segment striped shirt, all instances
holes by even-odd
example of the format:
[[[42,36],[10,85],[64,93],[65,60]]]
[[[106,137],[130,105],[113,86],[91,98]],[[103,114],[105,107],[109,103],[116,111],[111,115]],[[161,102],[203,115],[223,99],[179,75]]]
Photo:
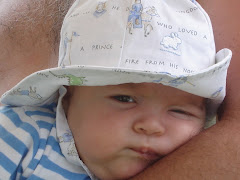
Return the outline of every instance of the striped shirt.
[[[12,107],[8,106],[0,108],[0,179],[16,179],[23,180],[27,179],[31,180],[50,179],[55,179],[59,180],[66,179],[70,179],[87,180],[91,179],[83,167],[67,160],[67,159],[63,154],[56,134],[56,114],[54,110],[57,104],[53,103],[52,104],[44,107],[32,107],[28,106],[16,107]]]

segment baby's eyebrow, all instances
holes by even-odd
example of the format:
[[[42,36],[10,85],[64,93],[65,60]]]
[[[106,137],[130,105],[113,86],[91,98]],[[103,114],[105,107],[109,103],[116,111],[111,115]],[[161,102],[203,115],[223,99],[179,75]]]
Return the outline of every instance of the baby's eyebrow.
[[[122,85],[125,86],[127,88],[131,89],[135,89],[139,86],[138,85],[133,83],[130,83]]]
[[[132,90],[137,89],[138,85],[137,87],[137,84],[131,83],[127,83],[125,84],[115,85],[111,85],[108,87],[114,89],[115,88],[128,89]]]

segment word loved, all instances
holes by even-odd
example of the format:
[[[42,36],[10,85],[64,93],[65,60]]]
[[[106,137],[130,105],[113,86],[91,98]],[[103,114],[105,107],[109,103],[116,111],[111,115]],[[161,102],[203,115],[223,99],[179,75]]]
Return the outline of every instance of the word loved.
[[[198,32],[190,29],[182,28],[178,28],[178,32],[183,33],[187,33],[193,35],[193,36],[197,36],[198,34]]]

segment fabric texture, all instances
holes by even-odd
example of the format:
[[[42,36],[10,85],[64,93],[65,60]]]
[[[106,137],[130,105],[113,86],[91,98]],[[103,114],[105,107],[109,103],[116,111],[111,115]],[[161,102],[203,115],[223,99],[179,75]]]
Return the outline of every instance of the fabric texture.
[[[41,107],[29,107],[31,106],[13,107],[8,106],[0,108],[0,179],[10,179],[14,180],[23,179],[31,179],[35,180],[44,179],[56,179],[60,180],[69,179],[90,180],[91,179],[96,180],[96,178],[90,173],[88,169],[79,158],[77,152],[73,138],[62,110],[61,101],[57,108],[57,115],[56,112],[56,103],[53,102],[49,104]],[[61,124],[61,120],[55,120],[58,119],[64,119],[65,123]],[[60,133],[56,128],[57,126],[61,126]],[[65,92],[64,87],[62,92]]]
[[[128,1],[116,0],[106,0],[102,1],[90,0],[76,0],[66,16],[62,25],[58,67],[37,72],[29,76],[12,89],[2,96],[1,102],[8,105],[42,105],[54,93],[63,85],[74,86],[91,86],[114,85],[126,83],[139,83],[143,82],[158,83],[169,86],[209,99],[208,108],[208,117],[214,115],[219,105],[223,100],[225,96],[226,79],[227,71],[231,58],[232,54],[229,49],[223,49],[216,54],[215,49],[215,44],[211,22],[207,14],[196,1],[184,0],[179,1],[175,0],[132,0]]]

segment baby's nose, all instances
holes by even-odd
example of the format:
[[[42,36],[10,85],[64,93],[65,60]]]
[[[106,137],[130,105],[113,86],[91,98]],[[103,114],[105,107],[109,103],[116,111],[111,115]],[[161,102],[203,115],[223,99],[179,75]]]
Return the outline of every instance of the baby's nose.
[[[165,132],[165,127],[163,123],[164,122],[161,122],[160,118],[152,117],[148,117],[146,118],[140,119],[135,121],[133,125],[133,130],[138,133],[143,134],[149,135],[160,136],[164,134]]]

